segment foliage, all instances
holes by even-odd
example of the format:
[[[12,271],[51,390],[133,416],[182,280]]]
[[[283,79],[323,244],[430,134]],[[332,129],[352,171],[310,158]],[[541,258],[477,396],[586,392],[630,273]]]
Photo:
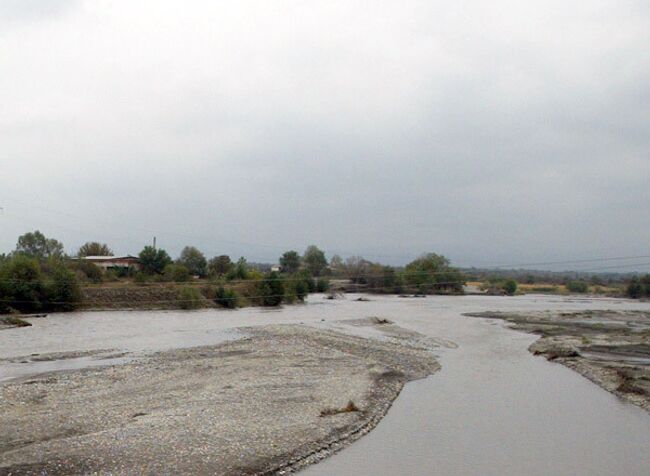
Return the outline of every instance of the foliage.
[[[328,264],[324,252],[314,245],[310,245],[306,250],[303,257],[303,263],[304,267],[308,270],[311,275],[317,277],[321,275],[324,271]]]
[[[81,300],[81,290],[74,272],[66,267],[62,261],[54,264],[46,282],[45,289],[45,298],[44,307],[49,310],[56,311],[71,311],[75,309]]]
[[[185,282],[189,281],[191,276],[189,271],[187,267],[181,264],[169,264],[165,267],[163,275],[166,281],[175,282]]]
[[[646,274],[646,275],[640,278],[635,276],[631,280],[626,288],[626,292],[627,296],[631,298],[635,298],[650,297],[650,274]]]
[[[307,284],[303,281],[302,280],[300,281],[294,281],[293,284],[293,293],[299,301],[303,302],[308,293],[308,288]]]
[[[224,308],[233,309],[237,307],[238,303],[238,294],[232,289],[221,286],[217,288],[214,299],[214,302],[218,305]]]
[[[135,283],[139,284],[143,284],[148,282],[149,281],[151,276],[141,271],[137,271],[133,276],[133,279]]]
[[[79,248],[77,255],[78,257],[93,256],[112,256],[113,252],[107,245],[97,242],[87,242]]]
[[[89,261],[84,260],[80,260],[75,263],[75,268],[82,272],[86,278],[94,283],[98,283],[102,282],[103,278],[103,274],[102,270],[98,266],[93,263]]]
[[[0,270],[0,307],[5,311],[11,308],[15,309],[21,312],[33,312],[41,310],[42,306],[41,300],[44,296],[44,287],[42,281],[41,269],[38,260],[30,256],[24,255],[16,255],[15,257],[5,262]]]
[[[513,279],[509,279],[505,280],[502,286],[503,291],[507,294],[512,296],[516,293],[518,286],[517,282]]]
[[[236,280],[244,280],[249,279],[249,272],[248,265],[244,257],[240,257],[240,258],[237,262],[226,275],[226,277],[229,281]]]
[[[256,290],[258,302],[263,306],[276,306],[280,305],[283,299],[284,291],[284,285],[281,278],[277,272],[271,272],[262,280],[257,283]]]
[[[233,268],[233,264],[229,256],[225,255],[219,255],[221,256],[214,257],[209,261],[208,268],[208,274],[212,277],[222,276],[226,274]]]
[[[52,256],[58,257],[62,257],[64,254],[63,244],[52,238],[46,238],[40,231],[36,230],[35,232],[29,232],[20,236],[17,243],[16,250],[16,254],[22,254],[41,259],[45,259]]]
[[[575,293],[584,293],[588,292],[589,287],[587,283],[583,281],[577,280],[573,280],[568,282],[567,281],[566,287],[568,291]]]
[[[293,274],[298,271],[301,265],[301,258],[298,252],[293,250],[289,250],[283,254],[279,261],[282,271],[289,274]]]
[[[207,262],[203,253],[195,247],[191,246],[186,246],[181,252],[180,257],[177,262],[187,268],[190,274],[201,277],[205,277],[207,274]]]
[[[405,269],[405,279],[408,284],[416,287],[420,293],[447,291],[462,293],[464,281],[462,274],[456,269],[451,267],[448,259],[443,256],[432,253],[428,253],[421,256],[407,265]]]
[[[166,251],[162,249],[157,249],[152,246],[145,246],[145,248],[140,252],[139,257],[143,273],[151,275],[163,273],[165,266],[173,262]]]
[[[5,311],[12,309],[25,313],[43,311],[67,311],[75,309],[82,298],[77,278],[74,272],[66,267],[63,261],[52,258],[42,267],[37,258],[22,254],[17,254],[12,258],[3,262],[0,266],[0,310]]]
[[[187,310],[192,309],[196,309],[202,306],[202,302],[203,300],[202,295],[198,289],[194,287],[190,286],[183,286],[179,291],[177,297],[178,303],[180,308]]]
[[[315,284],[316,292],[320,293],[324,293],[325,292],[329,289],[330,285],[329,280],[325,278],[318,278]]]
[[[317,287],[316,282],[307,269],[301,270],[293,276],[293,279],[303,282],[306,287],[308,292],[315,292]]]

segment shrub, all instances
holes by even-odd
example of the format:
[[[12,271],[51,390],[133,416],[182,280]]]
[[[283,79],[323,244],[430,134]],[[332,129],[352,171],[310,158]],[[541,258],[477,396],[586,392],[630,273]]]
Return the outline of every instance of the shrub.
[[[150,279],[149,275],[146,274],[142,272],[136,272],[133,277],[134,282],[138,284],[143,284],[147,283]]]
[[[316,292],[316,282],[307,270],[302,270],[294,275],[294,278],[301,280],[307,288],[307,292]]]
[[[85,276],[89,280],[94,283],[101,283],[103,279],[103,274],[102,270],[98,266],[93,263],[85,260],[81,260],[76,264],[76,268],[80,270]]]
[[[165,281],[178,282],[186,282],[190,280],[190,273],[189,269],[185,266],[181,264],[169,264],[165,266],[163,276],[164,274]]]
[[[628,297],[633,298],[638,298],[650,296],[650,275],[646,275],[644,278],[640,279],[636,276],[632,278],[628,285],[626,289],[626,293]]]
[[[588,291],[589,287],[587,283],[583,281],[575,280],[567,282],[566,287],[568,291],[575,293],[585,293]]]
[[[281,304],[284,294],[284,286],[282,281],[277,272],[270,272],[265,278],[257,283],[256,290],[258,302],[263,306],[277,306]]]
[[[508,279],[503,283],[502,288],[505,293],[509,295],[514,295],[516,292],[518,287],[517,282],[513,279]]]
[[[71,311],[77,308],[81,300],[81,290],[74,272],[68,269],[62,262],[52,270],[45,287],[45,308],[54,311]]]
[[[308,293],[308,288],[307,284],[303,281],[295,281],[294,284],[294,288],[293,290],[296,297],[299,301],[304,301],[304,300]]]
[[[203,302],[202,296],[200,292],[197,288],[190,286],[183,286],[179,291],[177,297],[178,303],[181,309],[189,310],[190,309],[196,309],[202,306]]]
[[[322,293],[326,292],[329,288],[330,284],[328,279],[322,278],[318,278],[320,279],[317,279],[315,284],[316,292]]]
[[[41,310],[44,291],[41,269],[37,259],[25,255],[19,254],[5,262],[0,270],[0,309],[6,311],[12,308],[22,312],[33,312]]]
[[[43,273],[38,259],[23,255],[17,255],[4,263],[0,269],[0,310],[5,311],[12,309],[25,313],[41,311],[69,311],[75,309],[81,301],[81,292],[75,272],[67,268],[63,262],[57,259],[51,258],[44,265],[47,270],[47,274]]]
[[[214,302],[218,305],[224,308],[232,309],[237,307],[238,303],[238,297],[237,293],[232,289],[221,286],[215,292]]]

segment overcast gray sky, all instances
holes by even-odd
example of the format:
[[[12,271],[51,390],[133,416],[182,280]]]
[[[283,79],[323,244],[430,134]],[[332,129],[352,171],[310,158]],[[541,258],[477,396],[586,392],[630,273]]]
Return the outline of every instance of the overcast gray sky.
[[[650,3],[646,1],[411,1],[323,1],[1,0],[0,5],[0,207],[0,252],[13,250],[18,234],[37,229],[64,242],[69,253],[88,240],[107,242],[117,253],[136,253],[153,237],[174,256],[186,244],[196,245],[210,255],[224,253],[256,260],[273,260],[284,250],[316,243],[331,254],[358,254],[397,265],[427,250],[445,254],[460,266],[650,254]]]

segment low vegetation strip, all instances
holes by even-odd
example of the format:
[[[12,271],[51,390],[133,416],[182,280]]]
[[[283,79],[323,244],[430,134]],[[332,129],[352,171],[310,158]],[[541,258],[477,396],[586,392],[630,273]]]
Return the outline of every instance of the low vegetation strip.
[[[645,409],[650,412],[650,312],[636,311],[600,311],[552,312],[548,311],[522,314],[494,312],[470,313],[469,316],[505,320],[515,329],[537,334],[542,337],[528,348],[533,353],[562,364],[578,372],[607,390]]]
[[[17,474],[224,474],[267,474],[293,470],[326,457],[371,430],[380,420],[407,381],[425,377],[440,368],[431,351],[409,343],[415,340],[412,332],[405,333],[402,339],[384,342],[304,326],[276,325],[241,329],[248,337],[220,345],[167,351],[122,365],[43,375],[30,380],[2,385],[0,406],[0,475]],[[397,326],[391,326],[390,333],[399,333]],[[363,325],[387,326],[367,321]]]

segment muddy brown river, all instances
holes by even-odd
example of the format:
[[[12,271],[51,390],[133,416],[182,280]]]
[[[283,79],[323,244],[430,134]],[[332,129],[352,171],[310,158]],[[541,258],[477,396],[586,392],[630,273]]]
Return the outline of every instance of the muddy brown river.
[[[335,321],[373,316],[389,318],[399,325],[439,339],[441,371],[426,379],[408,383],[385,418],[371,433],[333,456],[303,471],[307,475],[386,475],[403,474],[462,475],[649,475],[650,467],[650,415],[636,406],[627,404],[567,368],[530,354],[526,349],[537,337],[505,328],[501,322],[463,317],[462,312],[547,310],[624,309],[650,310],[650,303],[608,299],[578,299],[530,295],[512,298],[475,296],[455,297],[402,298],[369,296],[370,302],[356,302],[351,294],[344,300],[328,301],[315,294],[307,305],[267,311],[252,308],[235,311],[171,311],[95,312],[54,315],[44,319],[31,319],[32,327],[0,331],[0,382],[50,371],[113,363],[110,359],[136,359],[153,351],[223,342],[240,336],[231,328],[271,323],[298,323],[335,329],[342,326]],[[98,351],[103,353],[43,362],[38,360],[40,354]]]

